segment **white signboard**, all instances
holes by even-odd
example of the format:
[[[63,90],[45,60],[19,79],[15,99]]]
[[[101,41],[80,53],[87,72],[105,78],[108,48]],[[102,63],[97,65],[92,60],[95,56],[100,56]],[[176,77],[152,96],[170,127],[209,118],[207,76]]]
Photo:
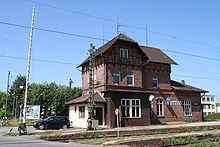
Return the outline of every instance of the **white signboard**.
[[[28,105],[26,111],[27,109],[26,115],[26,119],[40,119],[40,105]]]

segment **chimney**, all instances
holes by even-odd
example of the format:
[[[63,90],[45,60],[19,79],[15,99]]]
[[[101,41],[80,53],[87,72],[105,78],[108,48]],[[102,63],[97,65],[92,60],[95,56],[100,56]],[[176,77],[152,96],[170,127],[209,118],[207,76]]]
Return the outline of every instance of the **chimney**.
[[[186,85],[185,80],[181,80],[181,84],[185,85],[185,83]]]

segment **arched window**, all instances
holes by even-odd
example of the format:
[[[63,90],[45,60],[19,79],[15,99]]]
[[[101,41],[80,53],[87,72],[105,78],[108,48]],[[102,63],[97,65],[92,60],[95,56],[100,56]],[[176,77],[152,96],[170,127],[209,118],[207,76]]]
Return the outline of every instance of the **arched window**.
[[[164,110],[163,105],[163,101],[160,97],[158,100],[157,98],[157,116],[164,116]]]

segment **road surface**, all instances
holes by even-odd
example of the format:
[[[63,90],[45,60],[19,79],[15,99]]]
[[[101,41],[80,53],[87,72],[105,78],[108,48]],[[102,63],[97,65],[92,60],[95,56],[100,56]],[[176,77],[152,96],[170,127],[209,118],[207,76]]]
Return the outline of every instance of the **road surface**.
[[[32,135],[14,136],[5,136],[3,135],[11,129],[11,127],[0,127],[0,147],[40,147],[38,146],[43,147],[95,147],[98,145],[89,145],[77,144],[69,143],[53,142],[41,140],[37,139],[36,135]],[[38,132],[39,134],[41,130],[36,130],[36,131],[32,128],[29,129],[33,130],[30,132]],[[14,133],[18,127],[14,127],[13,130]]]

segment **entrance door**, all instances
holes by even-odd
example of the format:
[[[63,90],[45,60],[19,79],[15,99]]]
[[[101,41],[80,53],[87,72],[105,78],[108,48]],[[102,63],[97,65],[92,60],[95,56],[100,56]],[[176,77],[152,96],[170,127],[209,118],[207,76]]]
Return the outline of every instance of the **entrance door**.
[[[98,125],[103,125],[103,108],[101,107],[97,107],[96,110],[96,120],[98,120]]]

